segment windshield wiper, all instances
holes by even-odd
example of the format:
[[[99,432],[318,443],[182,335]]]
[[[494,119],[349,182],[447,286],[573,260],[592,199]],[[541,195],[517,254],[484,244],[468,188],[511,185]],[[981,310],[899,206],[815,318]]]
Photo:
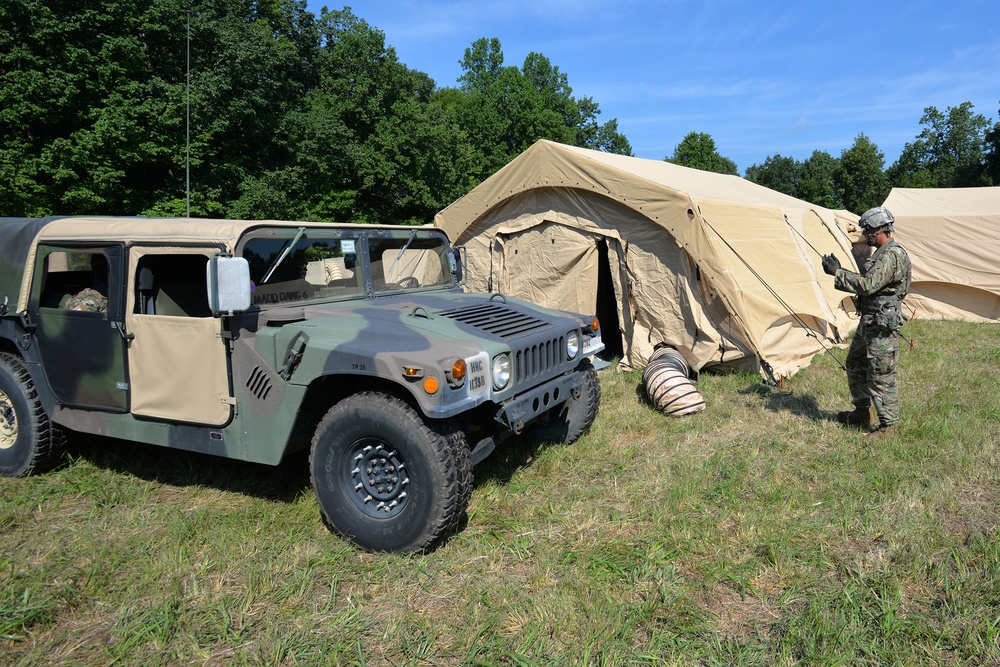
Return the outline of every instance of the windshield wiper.
[[[306,227],[299,227],[297,233],[289,243],[285,245],[281,253],[276,259],[266,273],[261,282],[261,284],[265,284],[270,278],[275,271],[285,259],[306,231]]]
[[[390,268],[386,276],[390,276],[394,275],[394,270],[396,265],[417,235],[417,230],[412,231],[403,247],[400,250]]]

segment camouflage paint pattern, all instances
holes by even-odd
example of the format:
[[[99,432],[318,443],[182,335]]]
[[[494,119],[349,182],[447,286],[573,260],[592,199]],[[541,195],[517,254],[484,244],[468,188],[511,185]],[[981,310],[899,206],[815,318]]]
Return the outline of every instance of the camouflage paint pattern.
[[[861,408],[874,406],[882,428],[899,423],[900,413],[897,374],[899,351],[899,330],[903,324],[902,303],[909,289],[911,280],[911,266],[907,253],[900,244],[891,239],[867,259],[861,275],[842,268],[835,273],[835,288],[856,294],[860,322],[850,346],[846,362],[848,384],[854,406]]]
[[[568,360],[563,353],[547,369],[519,386],[515,379],[502,392],[494,389],[491,382],[480,390],[473,390],[471,377],[460,387],[452,388],[444,371],[455,359],[480,357],[487,364],[494,354],[511,351],[511,343],[459,323],[442,313],[482,305],[486,297],[453,292],[443,295],[387,297],[378,305],[366,301],[305,308],[300,321],[258,329],[256,312],[236,316],[237,328],[233,345],[232,368],[237,410],[231,422],[219,428],[163,423],[124,414],[59,408],[54,420],[75,430],[262,463],[276,465],[289,453],[306,445],[312,432],[299,419],[307,393],[320,381],[325,379],[324,391],[346,396],[364,385],[409,394],[431,420],[460,417],[487,403],[494,415],[485,427],[505,428],[498,417],[506,404],[525,392],[560,389],[561,401],[545,403],[521,416],[528,422],[566,399],[579,382],[573,370],[580,359]],[[545,330],[532,336],[523,336],[516,347],[535,348],[581,325],[570,317],[548,313]],[[279,375],[287,356],[300,340],[305,342],[298,362],[287,381]],[[504,310],[544,317],[544,310],[509,298]],[[432,395],[423,390],[421,381],[428,376],[436,378],[439,389]],[[403,375],[404,366],[423,369],[422,377],[409,379]],[[425,313],[415,317],[411,311],[419,304]],[[296,430],[305,428],[301,439],[296,443]]]

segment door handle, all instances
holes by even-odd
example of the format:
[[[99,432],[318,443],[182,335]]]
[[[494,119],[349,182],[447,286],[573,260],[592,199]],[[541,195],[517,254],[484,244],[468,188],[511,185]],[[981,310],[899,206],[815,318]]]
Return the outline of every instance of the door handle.
[[[123,322],[113,321],[111,323],[112,328],[114,328],[118,331],[122,338],[126,343],[130,343],[135,338],[135,334],[131,333],[126,333]]]

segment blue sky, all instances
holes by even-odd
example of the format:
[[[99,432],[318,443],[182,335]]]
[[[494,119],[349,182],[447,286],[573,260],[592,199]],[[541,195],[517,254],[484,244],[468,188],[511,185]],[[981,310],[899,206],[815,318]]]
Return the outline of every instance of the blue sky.
[[[924,107],[935,106],[942,112],[969,100],[976,111],[996,123],[1000,106],[1000,2],[993,0],[825,2],[756,0],[658,1],[634,0],[358,0],[349,6],[356,15],[382,31],[404,65],[428,73],[439,86],[455,86],[464,50],[480,37],[498,37],[508,65],[521,66],[528,52],[542,53],[567,76],[575,97],[591,96],[601,107],[601,122],[615,117],[638,157],[661,159],[672,154],[677,144],[691,131],[710,133],[722,155],[736,161],[740,173],[775,154],[805,159],[815,150],[825,150],[837,158],[863,132],[880,147],[889,166],[918,134]],[[340,10],[343,4],[309,0],[309,9],[318,15],[322,6]]]

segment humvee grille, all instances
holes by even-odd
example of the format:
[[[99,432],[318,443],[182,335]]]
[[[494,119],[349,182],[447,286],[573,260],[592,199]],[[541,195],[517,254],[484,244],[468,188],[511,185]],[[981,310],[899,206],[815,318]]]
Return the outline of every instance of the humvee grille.
[[[472,307],[442,312],[441,315],[475,327],[488,333],[496,335],[502,338],[509,338],[525,334],[545,327],[546,323],[530,315],[512,310],[501,304],[489,303]]]
[[[513,351],[513,376],[515,385],[519,385],[525,382],[529,382],[536,378],[543,378],[549,375],[560,366],[564,357],[566,346],[564,335],[549,340]]]

